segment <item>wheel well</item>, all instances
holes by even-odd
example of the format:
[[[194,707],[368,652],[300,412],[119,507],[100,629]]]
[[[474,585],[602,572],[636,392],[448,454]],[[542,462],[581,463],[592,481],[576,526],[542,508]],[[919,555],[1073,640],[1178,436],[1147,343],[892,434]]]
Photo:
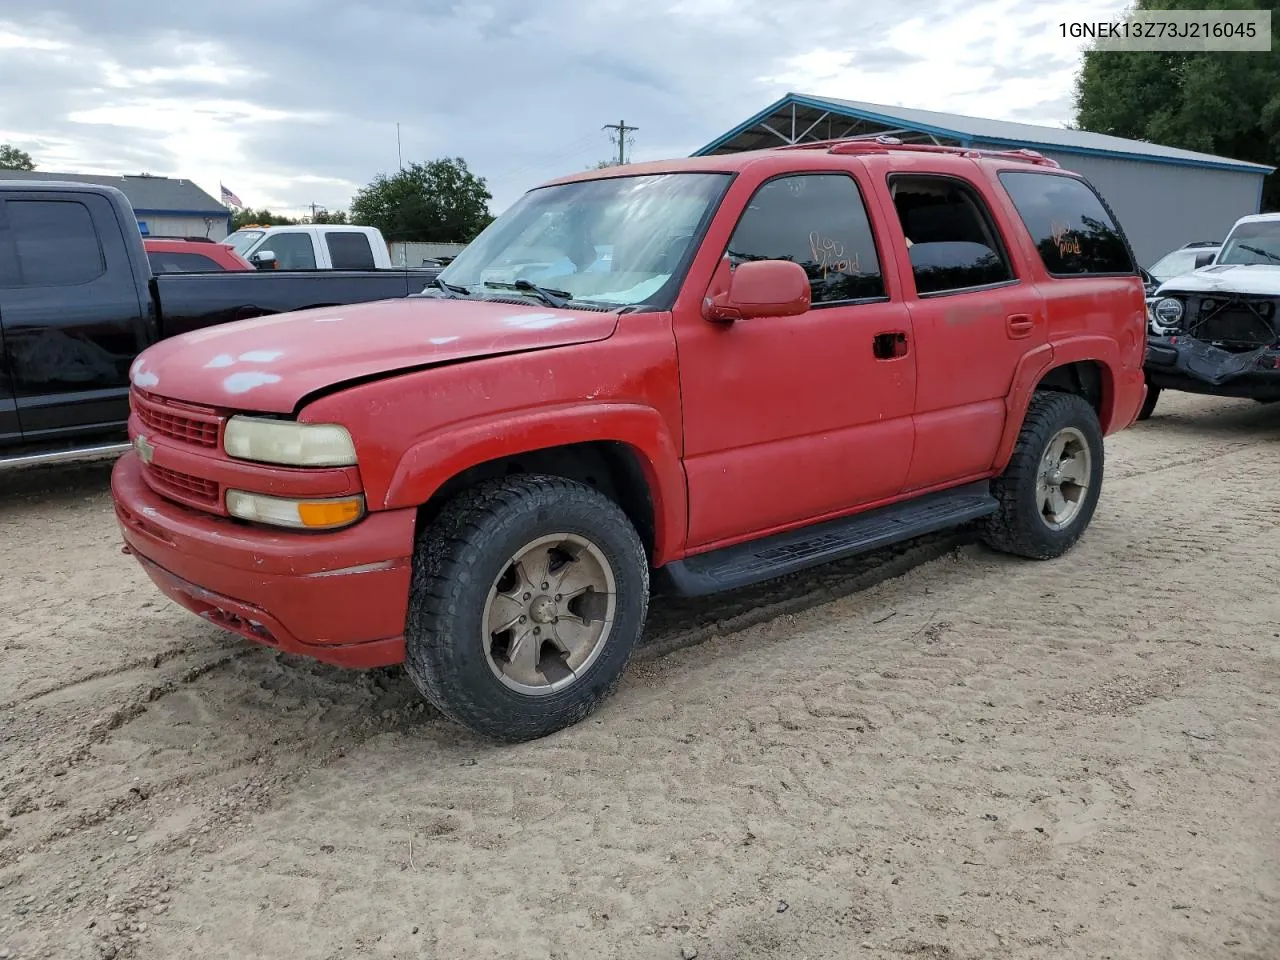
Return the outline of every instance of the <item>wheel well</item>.
[[[653,500],[638,455],[624,443],[611,441],[597,441],[536,450],[478,464],[465,470],[446,481],[418,511],[418,528],[422,529],[434,521],[445,503],[461,491],[487,480],[519,474],[539,473],[571,479],[595,488],[619,505],[635,527],[649,556],[653,555],[655,524]]]
[[[1049,390],[1076,394],[1084,397],[1101,417],[1103,413],[1104,398],[1104,379],[1102,366],[1096,361],[1085,360],[1065,364],[1048,371],[1036,386],[1036,390]]]

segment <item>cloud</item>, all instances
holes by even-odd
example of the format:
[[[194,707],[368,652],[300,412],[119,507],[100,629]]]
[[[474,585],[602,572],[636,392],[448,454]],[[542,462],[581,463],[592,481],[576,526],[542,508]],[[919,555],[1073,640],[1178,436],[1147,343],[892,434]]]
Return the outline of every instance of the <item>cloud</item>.
[[[15,141],[48,170],[109,173],[147,172],[192,178],[215,196],[220,180],[253,206],[300,212],[312,203],[344,209],[356,188],[397,165],[396,123],[405,161],[460,155],[488,182],[498,211],[535,183],[592,165],[617,151],[601,126],[623,120],[637,127],[632,154],[636,159],[688,154],[789,90],[992,117],[1058,123],[1070,119],[1069,92],[1080,44],[1054,35],[1056,10],[1023,0],[918,0],[909,7],[886,0],[813,0],[803,5],[761,0],[598,0],[592,2],[500,0],[465,5],[448,0],[274,0],[238,17],[205,4],[155,4],[148,0],[46,0],[36,12],[0,14],[0,88],[20,94],[0,98],[0,141]],[[1082,0],[1071,9],[1073,20],[1114,16],[1125,0]]]

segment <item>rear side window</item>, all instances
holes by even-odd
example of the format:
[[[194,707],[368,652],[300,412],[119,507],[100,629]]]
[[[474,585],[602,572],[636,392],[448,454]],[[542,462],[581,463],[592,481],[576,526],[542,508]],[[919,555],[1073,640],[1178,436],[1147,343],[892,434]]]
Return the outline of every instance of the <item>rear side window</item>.
[[[316,269],[316,264],[312,239],[309,234],[298,232],[282,232],[267,237],[258,248],[259,252],[269,251],[275,254],[280,270]]]
[[[325,236],[333,267],[337,269],[373,269],[375,265],[373,254],[367,235],[353,232],[328,232]]]
[[[29,286],[54,286],[83,284],[102,276],[105,271],[104,258],[89,209],[78,201],[13,200],[6,203],[7,215],[15,244],[21,284]]]
[[[153,273],[200,272],[223,271],[224,267],[210,258],[201,254],[174,252],[149,252],[148,257]]]
[[[999,175],[1035,245],[1048,272],[1059,277],[1106,274],[1134,274],[1136,270],[1121,229],[1092,188],[1082,181],[1073,177],[1052,174],[1005,171]]]
[[[889,178],[890,191],[909,247],[908,251],[917,292],[920,296],[955,292],[1010,282],[1014,275],[988,209],[972,187],[954,178],[932,175],[896,175]]]
[[[736,228],[727,250],[733,264],[751,260],[790,260],[803,266],[809,277],[814,305],[883,298],[885,291],[872,230],[858,187],[852,178],[843,174],[813,174],[784,177],[764,183],[755,193]]]

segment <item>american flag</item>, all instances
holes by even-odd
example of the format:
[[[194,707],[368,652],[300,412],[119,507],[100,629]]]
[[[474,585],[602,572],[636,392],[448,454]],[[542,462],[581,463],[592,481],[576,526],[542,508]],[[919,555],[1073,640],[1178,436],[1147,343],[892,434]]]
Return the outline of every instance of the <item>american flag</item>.
[[[221,197],[222,202],[238,207],[243,207],[244,205],[236,194],[220,183]]]

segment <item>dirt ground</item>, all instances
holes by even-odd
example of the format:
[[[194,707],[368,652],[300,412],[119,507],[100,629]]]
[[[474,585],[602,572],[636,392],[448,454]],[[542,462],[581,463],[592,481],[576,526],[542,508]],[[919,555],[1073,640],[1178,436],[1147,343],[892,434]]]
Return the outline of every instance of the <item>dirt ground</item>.
[[[1280,405],[1165,397],[1155,418],[1109,440],[1105,491],[1092,529],[1068,557],[1044,564],[1007,559],[948,536],[734,596],[695,603],[656,599],[646,649],[617,696],[582,725],[532,745],[492,747],[432,716],[400,671],[346,672],[280,656],[224,634],[165,601],[119,548],[102,465],[10,475],[0,490],[0,960],[135,958],[605,958],[1029,958],[1280,958]]]

